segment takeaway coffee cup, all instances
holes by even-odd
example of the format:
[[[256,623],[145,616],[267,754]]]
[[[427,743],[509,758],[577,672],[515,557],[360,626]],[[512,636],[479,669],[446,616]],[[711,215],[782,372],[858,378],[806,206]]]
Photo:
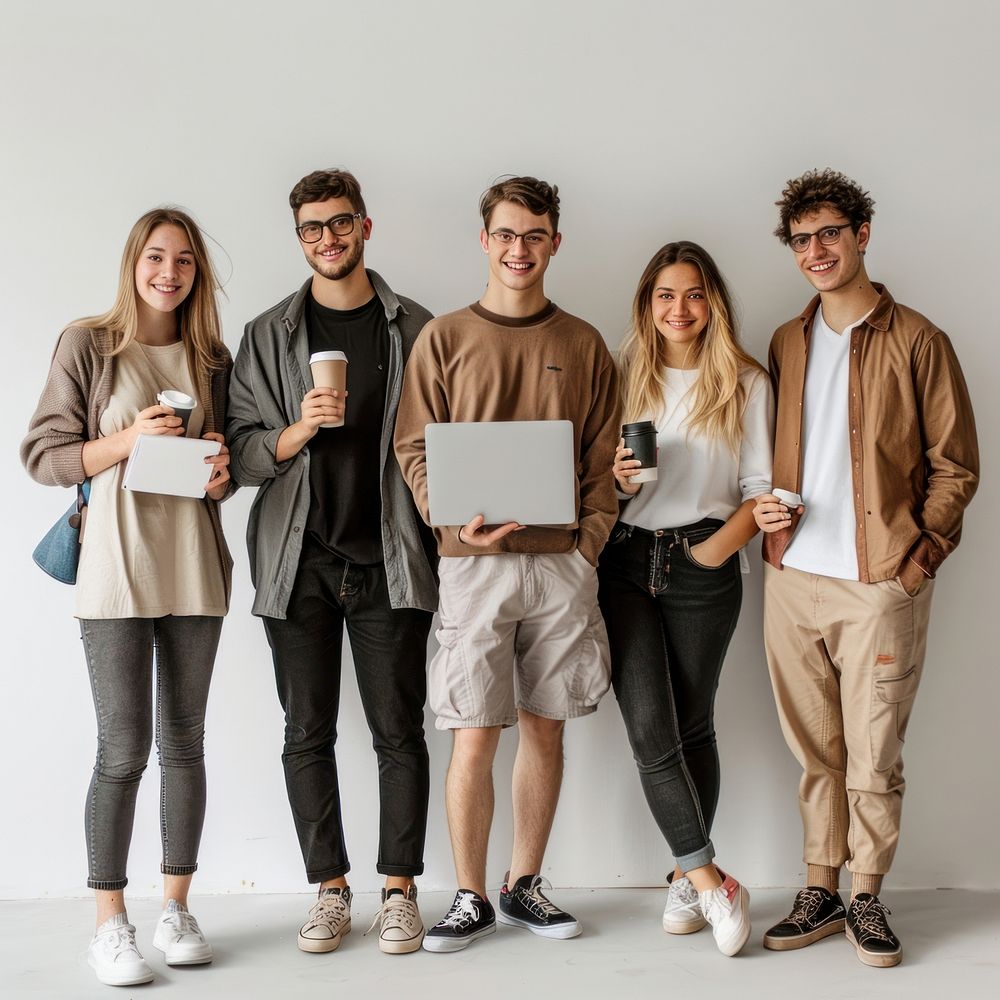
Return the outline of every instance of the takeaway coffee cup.
[[[643,421],[624,425],[622,431],[625,447],[632,450],[632,459],[637,460],[641,463],[641,470],[631,478],[631,482],[638,483],[653,481],[658,479],[657,456],[657,433],[655,425],[652,421]]]
[[[772,495],[791,510],[795,510],[802,504],[802,500],[799,494],[794,492],[775,487],[772,491]]]
[[[310,365],[314,387],[334,388],[342,395],[346,389],[347,367],[347,355],[340,351],[325,351],[315,353],[310,356]],[[345,423],[342,416],[338,422],[321,424],[320,427],[327,428],[341,427]]]
[[[167,389],[161,391],[156,397],[159,404],[171,407],[174,411],[174,415],[181,419],[184,435],[186,435],[190,416],[197,404],[194,398],[178,390],[172,389]]]

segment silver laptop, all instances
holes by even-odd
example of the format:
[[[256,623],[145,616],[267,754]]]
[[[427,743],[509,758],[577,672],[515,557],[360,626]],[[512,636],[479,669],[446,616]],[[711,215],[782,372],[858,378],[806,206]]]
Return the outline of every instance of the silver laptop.
[[[573,423],[565,420],[544,421],[469,422],[428,424],[425,429],[429,515],[433,526],[462,526],[480,513],[488,526],[514,521],[527,525],[567,525],[576,522],[576,484]]]

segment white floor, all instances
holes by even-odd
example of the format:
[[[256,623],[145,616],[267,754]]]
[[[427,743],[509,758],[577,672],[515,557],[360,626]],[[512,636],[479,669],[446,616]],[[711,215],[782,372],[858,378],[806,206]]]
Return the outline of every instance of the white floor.
[[[864,968],[845,939],[834,937],[799,952],[769,953],[759,945],[762,932],[786,913],[792,894],[789,890],[755,890],[751,896],[755,932],[741,956],[730,960],[716,952],[709,929],[686,937],[668,937],[659,927],[663,890],[618,889],[610,890],[557,890],[552,896],[585,923],[583,936],[567,942],[543,940],[520,930],[501,926],[496,934],[455,955],[384,956],[373,937],[362,936],[378,905],[375,895],[355,896],[352,931],[338,953],[307,956],[296,949],[295,932],[312,899],[304,895],[238,895],[197,897],[191,906],[216,949],[214,964],[195,968],[167,968],[150,942],[159,906],[154,899],[132,900],[129,915],[138,928],[138,944],[157,975],[147,986],[117,989],[98,985],[84,957],[92,918],[91,900],[0,902],[0,995],[6,1000],[103,997],[270,998],[320,1000],[458,998],[548,998],[566,1000],[577,997],[756,1000],[932,997],[936,1000],[975,1000],[1000,997],[1000,893],[936,890],[888,891],[883,898],[895,910],[890,922],[905,946],[902,966],[887,970]],[[428,923],[439,918],[451,900],[448,893],[421,895],[421,910]]]

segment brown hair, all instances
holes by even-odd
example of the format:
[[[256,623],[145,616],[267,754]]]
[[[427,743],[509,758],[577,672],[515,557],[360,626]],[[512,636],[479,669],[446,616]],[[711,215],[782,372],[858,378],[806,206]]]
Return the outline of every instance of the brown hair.
[[[774,234],[787,246],[791,235],[790,224],[805,215],[824,207],[830,207],[847,218],[855,235],[862,224],[870,221],[874,214],[874,200],[857,183],[840,172],[827,167],[822,171],[815,169],[787,182],[781,199],[775,203],[779,208],[780,220]]]
[[[78,320],[71,324],[108,332],[113,340],[109,356],[120,354],[135,338],[138,328],[138,313],[135,271],[138,260],[154,229],[161,225],[173,225],[183,230],[190,244],[196,265],[194,282],[190,293],[177,308],[178,331],[185,348],[192,376],[202,369],[215,369],[224,367],[227,354],[221,336],[221,326],[217,303],[217,293],[221,287],[206,246],[201,230],[190,215],[176,207],[162,207],[147,212],[133,225],[126,242],[121,261],[118,292],[113,307],[103,314]]]
[[[522,206],[535,215],[547,215],[552,226],[552,236],[558,234],[559,211],[558,187],[531,176],[509,176],[499,180],[482,194],[479,207],[483,220],[484,228],[489,229],[489,221],[493,211],[501,202],[510,202]]]
[[[688,240],[668,243],[654,254],[642,274],[633,301],[631,328],[618,353],[623,374],[622,384],[625,422],[656,418],[663,414],[667,343],[655,326],[652,316],[652,305],[656,279],[663,268],[679,263],[691,264],[699,271],[710,312],[708,325],[691,348],[698,370],[687,425],[688,429],[725,442],[734,453],[738,453],[742,432],[742,417],[748,394],[740,376],[748,369],[764,374],[763,368],[739,344],[735,312],[727,285],[714,260],[701,246]]]
[[[289,203],[298,222],[298,210],[303,204],[324,201],[335,198],[347,198],[355,212],[360,212],[363,219],[368,217],[359,182],[349,171],[338,169],[315,170],[298,181],[290,192]]]

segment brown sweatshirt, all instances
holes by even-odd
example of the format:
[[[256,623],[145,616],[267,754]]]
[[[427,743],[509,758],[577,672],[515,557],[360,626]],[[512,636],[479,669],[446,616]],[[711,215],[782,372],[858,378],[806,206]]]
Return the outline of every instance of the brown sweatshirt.
[[[400,467],[425,521],[428,517],[424,429],[428,423],[476,421],[567,420],[573,422],[577,480],[577,521],[567,528],[531,527],[509,534],[487,549],[472,548],[458,540],[458,528],[434,528],[441,556],[460,556],[506,552],[533,553],[566,553],[576,548],[594,566],[615,521],[618,509],[611,469],[620,430],[617,375],[613,360],[597,329],[551,304],[536,316],[518,320],[497,315],[476,304],[432,320],[423,329],[410,355],[396,421],[395,448]]]

